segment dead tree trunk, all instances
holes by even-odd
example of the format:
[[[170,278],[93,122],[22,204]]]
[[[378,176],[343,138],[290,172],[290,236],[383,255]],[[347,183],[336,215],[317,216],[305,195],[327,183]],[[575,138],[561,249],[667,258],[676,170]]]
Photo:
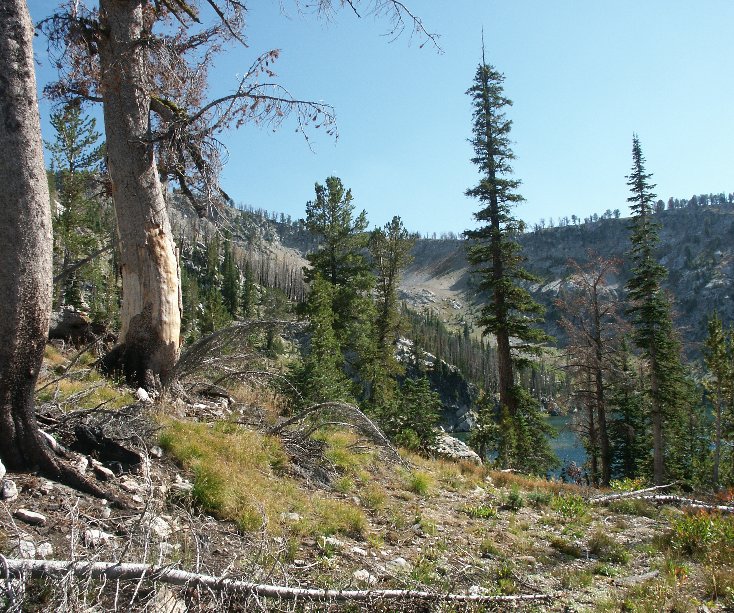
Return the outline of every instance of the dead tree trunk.
[[[102,74],[101,83],[109,170],[120,245],[120,265],[123,287],[119,343],[105,362],[108,368],[122,370],[129,379],[147,387],[167,378],[179,356],[181,314],[178,263],[167,210],[150,139],[149,118],[152,83],[147,71],[143,0],[100,0],[101,31],[99,49]]]

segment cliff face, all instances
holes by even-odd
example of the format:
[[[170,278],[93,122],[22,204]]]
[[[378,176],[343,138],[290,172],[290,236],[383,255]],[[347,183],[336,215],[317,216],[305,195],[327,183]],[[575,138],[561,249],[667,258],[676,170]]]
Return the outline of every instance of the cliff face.
[[[669,272],[665,285],[673,298],[676,320],[689,355],[694,356],[700,353],[700,344],[705,337],[707,316],[716,308],[725,323],[734,322],[734,209],[706,208],[665,211],[657,214],[656,219],[661,226],[658,256]],[[623,259],[629,248],[629,219],[604,219],[597,222],[536,230],[521,237],[528,268],[542,279],[541,283],[532,287],[535,297],[547,307],[546,328],[551,333],[559,337],[558,314],[553,302],[568,273],[567,260],[587,261],[590,253]],[[466,242],[458,240],[419,240],[415,248],[415,260],[407,271],[401,284],[402,298],[415,309],[432,308],[449,326],[472,322],[481,301],[474,288],[465,255]],[[625,261],[617,279],[612,279],[612,288],[622,291],[629,274],[629,267]]]

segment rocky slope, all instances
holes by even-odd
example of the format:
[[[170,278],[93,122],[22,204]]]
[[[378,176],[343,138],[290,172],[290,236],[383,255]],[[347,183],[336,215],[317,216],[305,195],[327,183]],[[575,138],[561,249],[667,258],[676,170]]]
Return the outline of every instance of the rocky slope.
[[[32,474],[5,473],[0,512],[0,562],[10,570],[38,560],[42,578],[7,576],[0,590],[0,607],[18,611],[73,610],[185,611],[190,610],[326,610],[425,611],[524,608],[537,611],[722,611],[734,605],[734,520],[624,498],[608,506],[594,503],[593,490],[402,453],[400,458],[348,429],[325,427],[302,439],[297,429],[268,435],[279,418],[272,398],[258,386],[236,385],[228,390],[230,397],[187,396],[131,405],[131,391],[95,379],[84,365],[91,361],[88,356],[69,370],[69,379],[56,382],[41,411],[42,421],[60,444],[73,448],[77,423],[101,427],[106,437],[139,454],[142,461],[128,465],[100,457],[101,448],[69,453],[67,458],[129,500],[133,508],[120,509]],[[81,580],[63,571],[74,561],[110,563],[120,572],[130,564],[148,564],[147,573],[115,579],[88,578],[83,564],[77,567]],[[76,356],[49,351],[41,385],[53,380]],[[221,591],[233,580],[278,587],[279,592]],[[339,590],[370,590],[367,601],[352,605],[339,600]],[[176,586],[161,581],[175,571],[195,573]],[[335,589],[332,593],[303,592],[294,603],[287,589]],[[43,569],[43,560],[60,560],[61,573]],[[450,593],[469,600],[453,607],[445,598]],[[110,398],[103,408],[92,395],[103,392]],[[524,595],[542,598],[525,604]],[[495,598],[494,604],[471,601]]]
[[[726,324],[734,321],[734,208],[708,208],[684,209],[661,212],[655,216],[661,225],[658,257],[670,272],[666,284],[674,300],[676,320],[690,356],[697,355],[706,332],[706,318],[716,308]],[[612,218],[578,225],[541,229],[522,235],[521,240],[529,269],[541,278],[541,283],[533,287],[535,297],[547,307],[546,327],[553,335],[560,336],[557,320],[558,314],[553,302],[568,273],[567,261],[571,258],[579,262],[587,262],[590,253],[623,260],[629,247],[628,230],[629,220]],[[402,296],[414,309],[430,308],[438,311],[446,322],[456,325],[472,320],[480,300],[474,290],[464,252],[465,242],[458,240],[419,240],[415,250],[415,260],[407,270],[401,286]],[[618,278],[613,280],[612,288],[622,288],[629,275],[629,266],[623,264]]]

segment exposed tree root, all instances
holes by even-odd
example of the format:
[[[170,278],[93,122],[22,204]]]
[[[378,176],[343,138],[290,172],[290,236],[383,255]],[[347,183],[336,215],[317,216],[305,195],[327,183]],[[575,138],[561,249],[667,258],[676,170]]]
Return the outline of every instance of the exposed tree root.
[[[87,478],[65,462],[48,454],[47,459],[40,468],[40,472],[51,479],[75,489],[81,492],[89,494],[96,497],[105,499],[115,506],[121,509],[129,509],[134,508],[134,504],[125,497],[102,486]]]
[[[442,593],[412,590],[343,590],[303,588],[258,584],[237,579],[194,573],[166,566],[129,563],[50,560],[6,559],[3,564],[11,575],[23,574],[38,577],[73,575],[83,578],[105,578],[109,580],[144,580],[190,587],[200,586],[216,592],[291,600],[318,601],[360,601],[375,602],[384,600],[407,602],[421,601],[430,602],[500,603],[513,604],[548,601],[558,597],[553,594],[495,595]]]

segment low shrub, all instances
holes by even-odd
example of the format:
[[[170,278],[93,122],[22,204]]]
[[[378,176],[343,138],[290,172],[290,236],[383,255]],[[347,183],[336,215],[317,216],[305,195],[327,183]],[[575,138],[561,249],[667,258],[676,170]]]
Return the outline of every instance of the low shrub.
[[[588,541],[587,545],[589,552],[602,562],[606,562],[618,564],[626,564],[630,558],[630,554],[625,547],[608,534],[600,529],[595,532]]]
[[[551,507],[564,517],[572,517],[577,518],[586,515],[588,512],[588,506],[584,499],[579,495],[573,494],[561,494],[553,497],[551,503]]]
[[[734,518],[717,514],[700,511],[685,514],[679,518],[671,520],[671,530],[665,542],[676,552],[696,559],[722,563],[734,563]]]
[[[550,541],[551,547],[562,553],[571,557],[578,558],[582,557],[583,551],[579,545],[560,536],[553,536]]]
[[[524,500],[521,494],[517,485],[513,485],[510,491],[507,495],[505,500],[504,507],[512,511],[517,511],[521,509],[524,505]]]

